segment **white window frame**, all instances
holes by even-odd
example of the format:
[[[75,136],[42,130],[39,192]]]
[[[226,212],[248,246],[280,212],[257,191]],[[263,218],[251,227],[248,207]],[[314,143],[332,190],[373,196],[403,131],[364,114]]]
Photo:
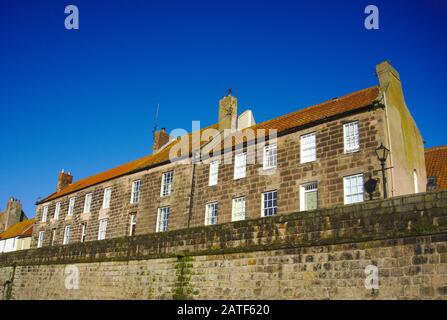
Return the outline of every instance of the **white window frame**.
[[[234,158],[234,180],[241,179],[246,177],[246,166],[247,156],[246,151],[242,153],[236,154]]]
[[[137,222],[137,217],[135,213],[134,213],[130,215],[130,221],[129,236],[133,236],[132,231],[133,227],[136,226]]]
[[[54,228],[51,231],[51,237],[50,246],[54,246],[55,242],[56,234],[57,234],[57,230],[58,229]]]
[[[39,231],[38,236],[37,248],[41,248],[43,246],[44,236],[45,232],[43,231]]]
[[[162,175],[162,180],[161,184],[160,197],[165,197],[170,195],[172,191],[172,187],[173,181],[174,172],[172,171],[167,171],[169,172],[164,172]]]
[[[316,182],[312,182],[308,183],[300,185],[300,211],[304,211],[308,210],[306,200],[306,196],[305,198],[306,193],[311,192],[317,192],[317,202],[318,200],[318,183]]]
[[[219,160],[215,160],[211,162],[209,166],[209,186],[212,186],[217,185],[218,181],[219,164]]]
[[[102,209],[106,209],[110,208],[111,197],[112,193],[112,187],[109,187],[105,189],[104,190],[103,200]]]
[[[59,219],[61,207],[61,202],[57,202],[55,205],[55,208],[54,219],[57,220]]]
[[[90,213],[92,200],[93,196],[93,194],[91,193],[89,193],[85,195],[84,206],[83,213],[85,214]]]
[[[81,243],[85,242],[87,231],[87,225],[86,223],[82,223],[81,226],[81,234],[80,241]]]
[[[47,222],[48,217],[48,213],[49,207],[50,206],[46,205],[42,207],[44,208],[43,209],[41,222]]]
[[[170,208],[169,206],[164,206],[166,207],[162,207],[158,208],[157,213],[157,219],[156,228],[156,232],[164,232],[168,231],[169,224]]]
[[[71,225],[66,225],[68,226],[65,226],[64,232],[63,245],[65,245],[69,244],[70,240],[71,232]]]
[[[212,202],[206,204],[205,213],[205,225],[214,225],[218,223],[218,202]]]
[[[247,197],[243,196],[241,197],[233,198],[232,203],[232,221],[240,221],[245,220],[246,214],[246,198]]]
[[[106,239],[107,230],[108,220],[109,219],[101,219],[99,222],[98,239],[98,240],[102,240]]]
[[[354,174],[356,175],[352,175],[343,177],[344,202],[344,204],[348,204],[359,203],[364,201],[364,178],[363,174]],[[353,188],[356,188],[355,192],[352,192]],[[354,187],[352,184],[353,180],[355,183]],[[359,186],[358,181],[362,181],[361,182]],[[356,197],[357,195],[357,199],[351,199],[355,197]]]
[[[273,216],[277,215],[278,211],[277,198],[277,190],[270,190],[272,191],[267,191],[262,193],[261,201],[262,199],[261,208],[261,216],[264,217]],[[275,212],[272,214],[266,214],[267,209],[268,210],[272,210]],[[266,199],[266,197],[271,194],[272,195],[272,199],[270,200]],[[268,202],[271,201],[271,206]],[[267,206],[266,206],[265,202],[267,202]],[[276,206],[272,204],[276,203]]]
[[[140,192],[141,184],[141,180],[136,180],[132,182],[131,201],[130,199],[132,205],[133,204],[139,203],[140,199]]]
[[[73,215],[74,211],[75,201],[75,197],[73,197],[69,199],[68,216]]]
[[[300,136],[300,162],[301,164],[315,161],[316,159],[316,134],[317,133],[314,132]]]
[[[360,148],[359,127],[359,121],[352,121],[354,122],[345,123],[343,126],[344,153],[348,153],[357,152]]]
[[[276,168],[277,164],[277,145],[278,144],[275,143],[267,145],[264,146],[263,159],[263,169],[265,170],[272,169]]]

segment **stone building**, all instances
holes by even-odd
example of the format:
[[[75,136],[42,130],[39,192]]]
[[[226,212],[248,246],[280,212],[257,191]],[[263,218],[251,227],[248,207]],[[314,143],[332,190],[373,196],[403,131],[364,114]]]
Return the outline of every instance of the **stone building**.
[[[427,176],[427,190],[432,191],[447,190],[447,145],[445,146],[441,146],[429,148],[425,149],[425,156]]]
[[[22,211],[22,206],[21,202],[17,199],[11,197],[8,201],[7,205],[6,210],[0,213],[0,233],[5,231],[15,224],[22,221],[27,220],[26,214]]]
[[[383,197],[380,164],[375,151],[382,144],[391,151],[386,161],[386,181],[389,197],[426,191],[426,176],[423,141],[416,125],[405,103],[399,73],[387,62],[383,62],[375,67],[380,84],[257,124],[250,110],[238,115],[237,99],[230,93],[219,101],[218,123],[180,137],[171,137],[164,128],[154,134],[153,154],[87,178],[74,182],[71,173],[60,172],[56,192],[37,203],[32,245],[39,247],[136,235],[228,222],[366,201]]]

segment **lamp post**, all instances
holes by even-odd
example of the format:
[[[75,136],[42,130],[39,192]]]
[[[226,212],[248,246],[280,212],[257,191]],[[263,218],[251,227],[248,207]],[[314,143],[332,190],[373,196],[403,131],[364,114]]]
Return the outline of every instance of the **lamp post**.
[[[377,157],[381,164],[382,175],[383,183],[383,188],[384,198],[387,198],[386,175],[385,177],[385,163],[387,158],[390,151],[391,150],[387,149],[381,142],[381,145],[375,150]]]

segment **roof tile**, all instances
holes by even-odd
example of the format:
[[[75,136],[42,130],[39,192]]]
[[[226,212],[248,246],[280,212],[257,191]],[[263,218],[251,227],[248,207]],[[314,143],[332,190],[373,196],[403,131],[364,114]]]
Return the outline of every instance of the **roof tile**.
[[[426,165],[427,177],[436,177],[436,183],[437,187],[435,190],[447,189],[447,145],[441,146],[430,148],[425,149],[425,159]]]

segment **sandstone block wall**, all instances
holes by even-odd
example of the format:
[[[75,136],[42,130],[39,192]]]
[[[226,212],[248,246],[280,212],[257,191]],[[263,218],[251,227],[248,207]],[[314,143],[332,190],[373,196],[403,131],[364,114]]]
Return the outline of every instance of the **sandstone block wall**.
[[[309,212],[291,213],[269,218],[261,218],[207,227],[200,227],[153,234],[21,251],[0,255],[0,296],[7,299],[257,299],[447,299],[447,191],[435,193],[421,194]],[[365,268],[369,265],[377,266],[379,271],[379,290],[365,289]],[[79,289],[67,288],[67,268],[79,270]]]

